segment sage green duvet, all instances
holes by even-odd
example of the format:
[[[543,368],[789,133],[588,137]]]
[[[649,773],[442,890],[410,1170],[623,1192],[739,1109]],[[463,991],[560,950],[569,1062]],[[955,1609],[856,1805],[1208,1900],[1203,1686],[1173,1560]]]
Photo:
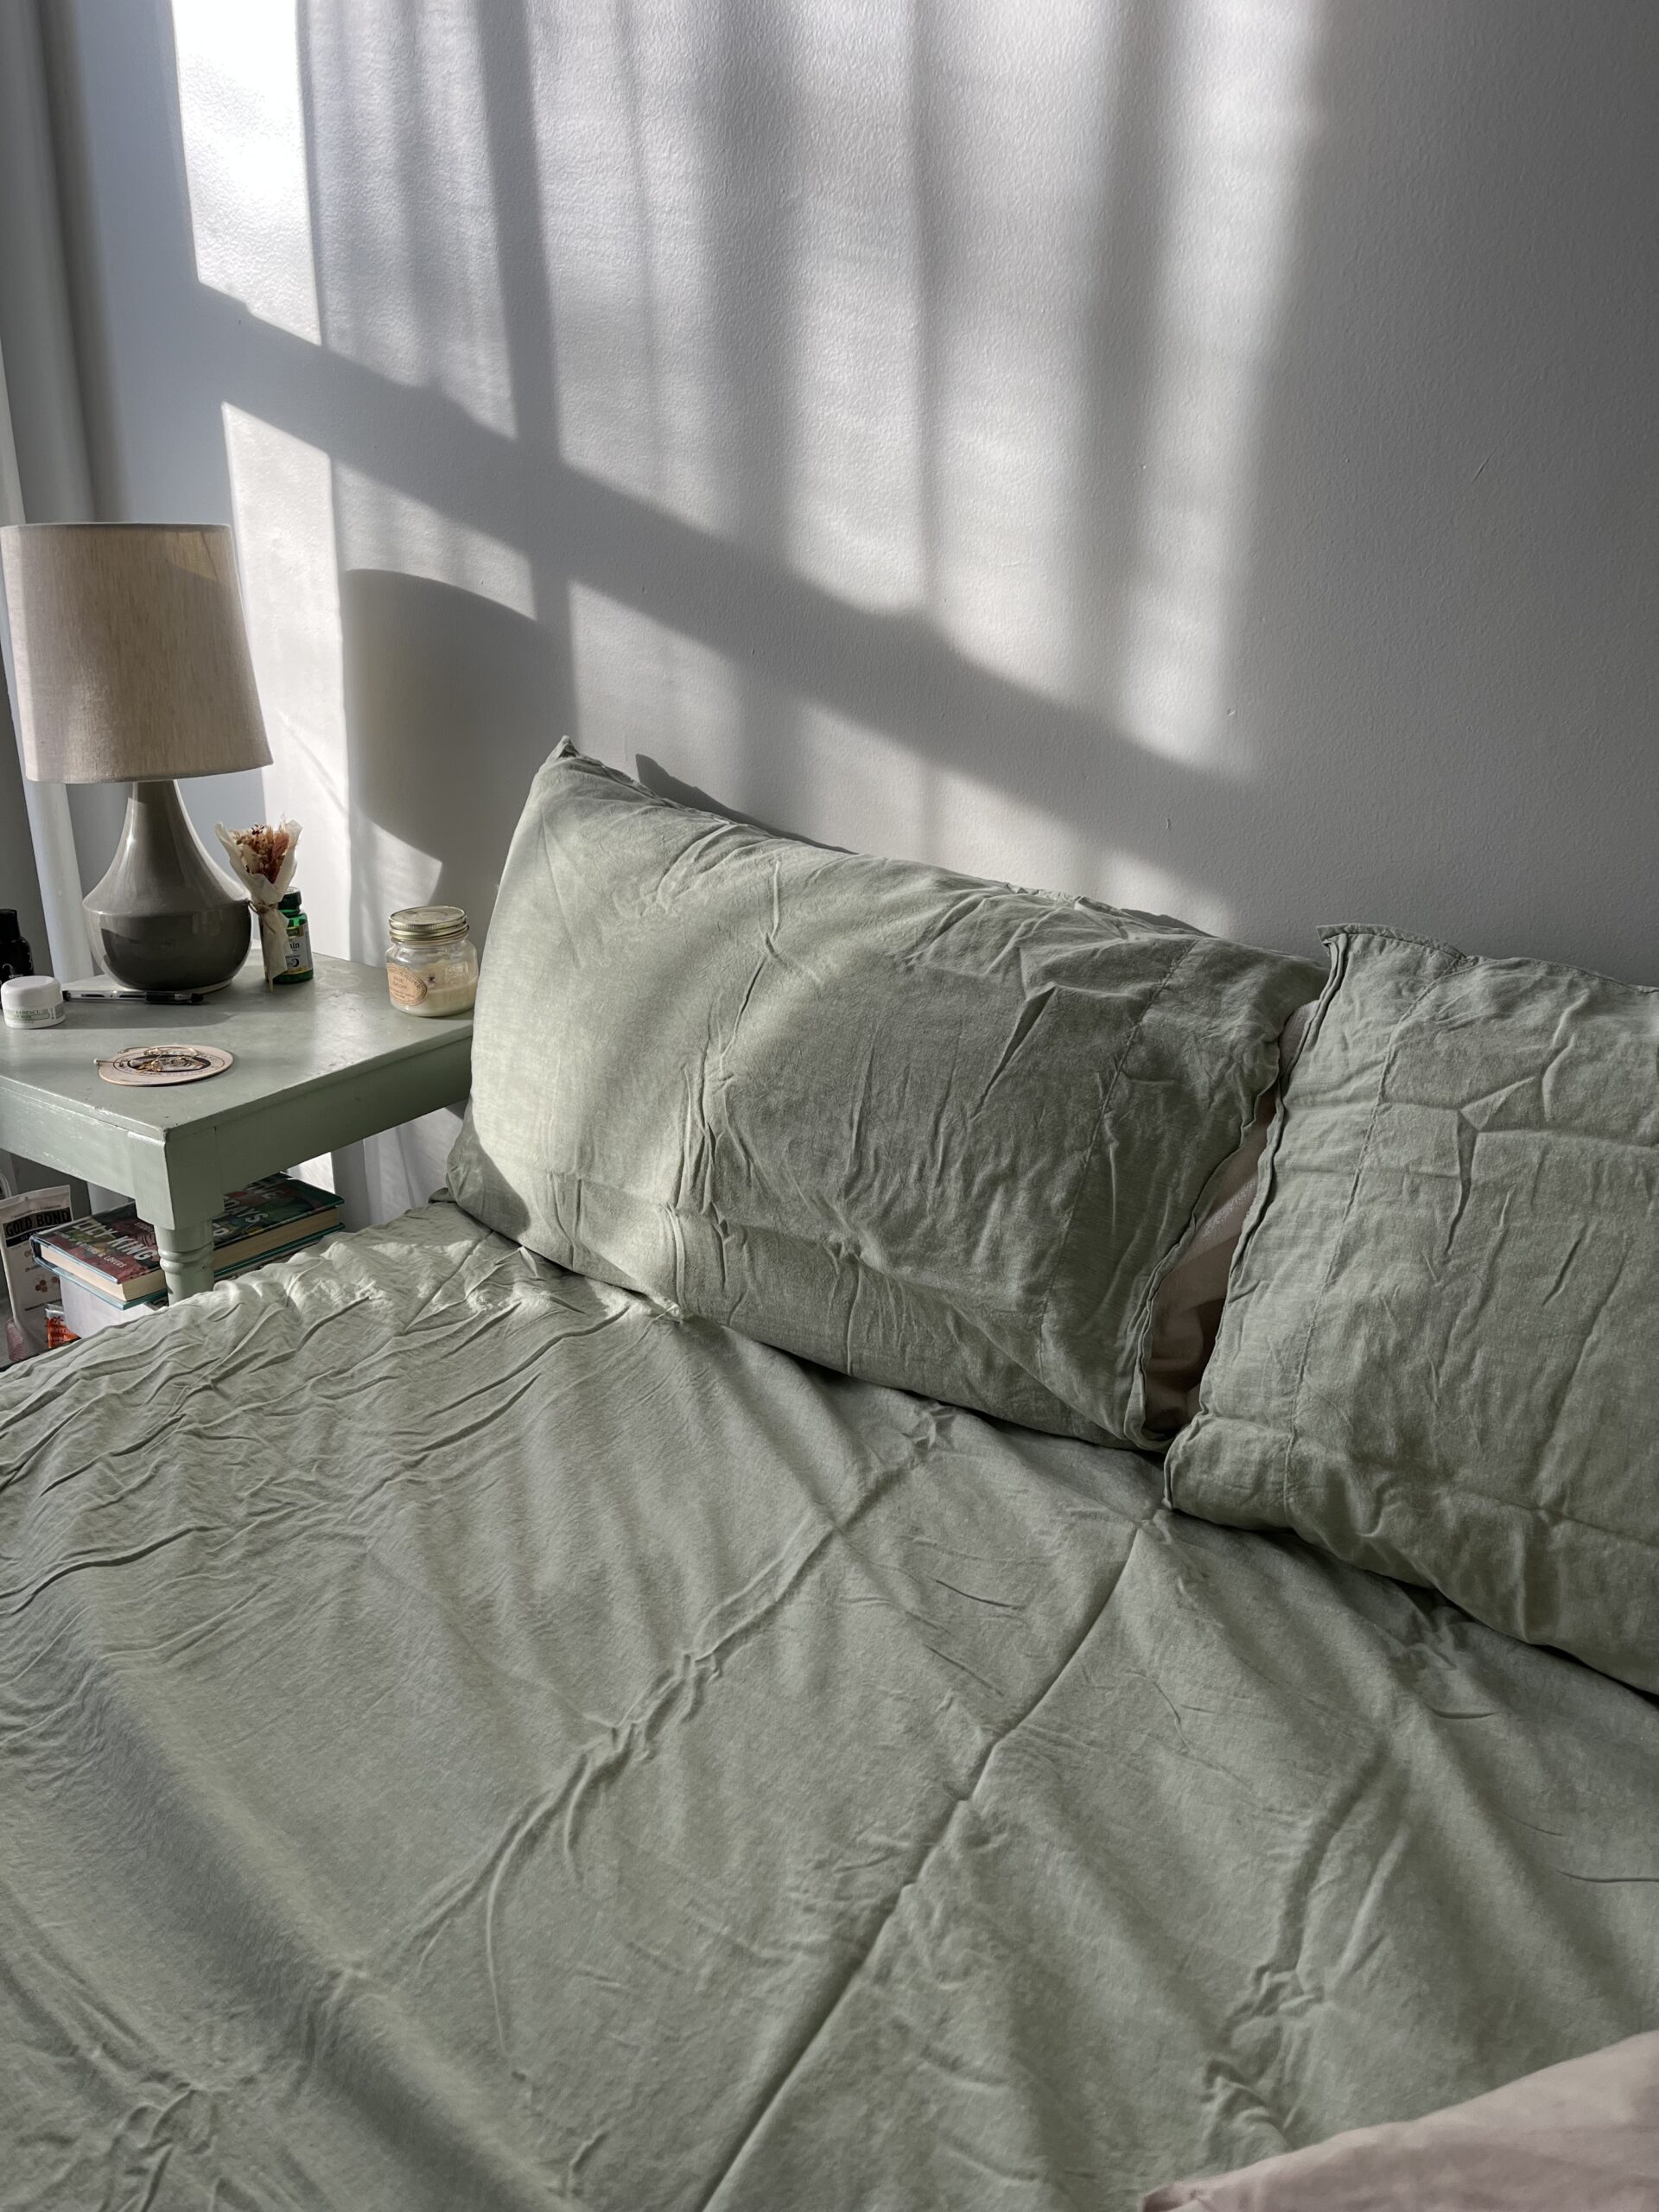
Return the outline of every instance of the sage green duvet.
[[[1441,1599],[1325,1561],[1291,1538],[1224,1530],[1164,1512],[1151,1463],[849,1380],[552,1268],[441,1205],[44,1361],[0,1382],[0,2197],[6,2207],[671,2208],[1130,2208],[1144,2189],[1473,2094],[1659,2020],[1659,1710],[1621,1684],[1476,1624]]]

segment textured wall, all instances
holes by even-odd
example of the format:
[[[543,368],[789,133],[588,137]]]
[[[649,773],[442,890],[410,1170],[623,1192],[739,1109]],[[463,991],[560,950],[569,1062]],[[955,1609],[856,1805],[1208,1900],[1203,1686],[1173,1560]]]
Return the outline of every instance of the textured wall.
[[[524,782],[561,730],[607,758],[817,836],[1171,909],[1258,940],[1306,944],[1319,921],[1351,917],[1656,980],[1656,685],[1659,11],[1614,0],[64,0],[55,43],[99,488],[111,514],[234,516],[277,760],[268,803],[302,815],[321,941],[374,954],[386,906],[435,893],[485,907]]]

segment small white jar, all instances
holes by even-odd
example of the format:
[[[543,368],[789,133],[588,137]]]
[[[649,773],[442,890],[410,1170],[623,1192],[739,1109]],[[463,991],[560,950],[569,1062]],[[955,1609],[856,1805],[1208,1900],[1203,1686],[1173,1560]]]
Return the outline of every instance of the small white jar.
[[[479,974],[479,954],[467,935],[467,915],[460,906],[435,906],[400,910],[390,916],[386,963],[389,993],[392,1004],[405,1013],[426,1018],[440,1018],[469,1011],[474,1003]]]
[[[10,976],[0,987],[0,1009],[6,1027],[21,1029],[60,1026],[64,1020],[64,1004],[61,986],[54,976]]]

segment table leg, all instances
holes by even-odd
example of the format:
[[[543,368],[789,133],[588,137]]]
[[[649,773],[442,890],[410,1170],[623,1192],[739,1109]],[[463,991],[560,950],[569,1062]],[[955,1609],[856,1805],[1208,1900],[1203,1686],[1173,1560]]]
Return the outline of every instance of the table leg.
[[[341,1204],[343,1225],[350,1230],[368,1226],[372,1218],[369,1200],[365,1146],[360,1142],[334,1151],[331,1156],[334,1187]]]
[[[158,1255],[165,1276],[170,1301],[175,1302],[213,1287],[212,1221],[199,1223],[176,1224],[171,1228],[155,1225]]]

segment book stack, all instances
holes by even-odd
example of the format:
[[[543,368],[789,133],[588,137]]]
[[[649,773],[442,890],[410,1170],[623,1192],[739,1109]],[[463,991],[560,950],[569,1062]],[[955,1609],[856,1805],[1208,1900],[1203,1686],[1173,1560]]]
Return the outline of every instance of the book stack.
[[[130,1205],[82,1217],[39,1233],[33,1241],[38,1255],[59,1277],[64,1340],[83,1338],[166,1301],[166,1287],[153,1229]],[[340,1205],[335,1194],[279,1173],[231,1194],[226,1210],[213,1224],[213,1273],[218,1281],[311,1244],[340,1227]]]

